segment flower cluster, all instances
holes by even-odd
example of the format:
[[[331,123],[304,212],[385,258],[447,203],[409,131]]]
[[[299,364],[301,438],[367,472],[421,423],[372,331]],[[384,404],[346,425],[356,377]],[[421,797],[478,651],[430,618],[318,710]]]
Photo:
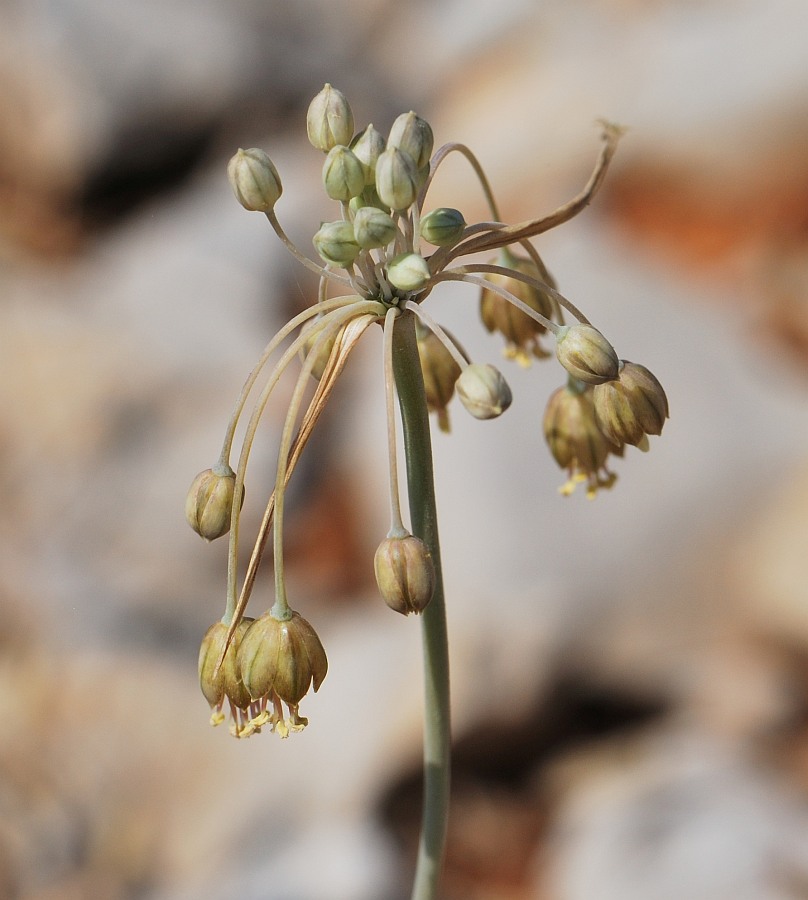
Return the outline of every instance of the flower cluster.
[[[186,517],[193,528],[208,541],[229,533],[227,600],[224,617],[207,631],[199,657],[200,684],[213,711],[212,724],[222,722],[225,698],[231,708],[233,734],[242,738],[266,728],[284,736],[305,726],[297,706],[311,687],[317,691],[327,672],[326,654],[313,627],[288,604],[283,565],[284,490],[353,347],[372,323],[383,327],[391,524],[375,555],[375,573],[381,597],[392,609],[405,615],[423,612],[432,598],[436,576],[429,546],[405,527],[398,490],[393,349],[396,329],[414,325],[425,401],[442,431],[450,431],[448,408],[455,394],[469,414],[481,420],[499,417],[513,401],[507,381],[494,365],[473,362],[461,345],[424,310],[424,300],[444,281],[463,281],[477,288],[483,326],[505,338],[504,355],[526,366],[554,353],[567,375],[566,384],[551,395],[544,418],[544,436],[557,463],[570,474],[564,493],[585,481],[589,497],[616,480],[606,465],[609,455],[621,456],[627,443],[646,450],[648,435],[659,435],[668,414],[667,398],[658,380],[643,366],[619,359],[610,343],[558,289],[530,239],[570,219],[586,206],[601,184],[621,131],[605,123],[601,152],[589,182],[578,196],[548,216],[511,225],[503,223],[483,168],[467,146],[451,142],[434,151],[431,125],[412,111],[395,119],[386,137],[371,124],[355,134],[353,111],[344,95],[327,83],[308,108],[307,131],[310,144],[324,154],[322,181],[326,194],[339,205],[339,218],[323,223],[312,239],[321,263],[305,256],[287,237],[274,211],[283,191],[279,174],[267,154],[260,149],[239,150],[228,164],[228,176],[238,201],[248,210],[263,212],[287,249],[321,279],[317,302],[287,323],[270,341],[244,385],[231,417],[218,463],[196,477],[186,500]],[[302,360],[281,435],[275,487],[268,501],[240,591],[237,587],[239,526],[246,471],[258,424],[282,373]],[[448,155],[462,154],[476,174],[491,211],[491,220],[468,225],[460,209],[425,207],[431,181]],[[254,621],[244,615],[269,534],[273,535],[275,596],[270,609]],[[236,469],[229,464],[236,427],[251,396],[253,401]],[[458,263],[459,258],[482,255],[485,261]]]

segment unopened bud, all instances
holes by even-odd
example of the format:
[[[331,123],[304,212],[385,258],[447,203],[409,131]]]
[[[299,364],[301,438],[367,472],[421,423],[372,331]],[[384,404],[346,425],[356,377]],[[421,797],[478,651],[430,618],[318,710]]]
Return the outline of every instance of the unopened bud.
[[[376,190],[375,185],[367,186],[359,196],[352,198],[349,204],[350,209],[354,214],[360,209],[367,207],[373,207],[389,214],[391,208],[380,199]]]
[[[339,201],[347,201],[361,193],[365,185],[364,175],[362,165],[355,155],[346,147],[342,145],[336,145],[330,150],[325,160],[322,172],[323,183],[327,194],[331,199]]]
[[[185,513],[189,525],[205,540],[211,541],[227,533],[230,527],[236,477],[230,466],[226,464],[218,464],[211,469],[207,469],[199,473],[194,480],[186,496]]]
[[[227,168],[228,178],[236,197],[246,210],[267,212],[272,209],[282,193],[282,184],[276,168],[267,154],[261,149],[253,148],[246,150],[239,149],[229,162]]]
[[[395,257],[389,264],[387,268],[387,278],[391,285],[399,290],[406,292],[415,292],[423,288],[428,282],[431,276],[427,261],[418,253],[404,253]]]
[[[571,326],[561,326],[556,333],[557,346],[556,351],[558,360],[572,377],[589,384],[600,384],[616,378],[618,374],[619,360],[612,346],[600,332],[590,325],[578,324]]]
[[[391,128],[387,143],[388,147],[397,147],[409,155],[415,163],[417,169],[421,169],[428,165],[431,156],[434,141],[432,129],[427,121],[410,111],[397,117]]]
[[[476,418],[485,420],[498,417],[510,407],[512,400],[512,393],[506,381],[500,372],[490,364],[471,364],[462,372],[455,385],[457,393],[468,412]]]
[[[336,145],[349,145],[353,136],[354,123],[352,110],[344,94],[327,83],[310,103],[307,114],[307,132],[310,143],[317,149],[327,153]]]
[[[616,444],[630,444],[646,449],[648,435],[659,435],[669,414],[667,398],[661,384],[646,367],[626,361],[621,361],[618,379],[595,386],[593,394],[595,411],[600,428],[609,440]]]
[[[323,224],[313,238],[313,243],[318,253],[325,262],[342,267],[347,267],[352,263],[360,251],[360,247],[355,238],[352,223],[345,221],[337,221]]]
[[[389,214],[373,206],[366,206],[357,210],[354,217],[353,228],[357,243],[364,249],[373,249],[387,246],[396,234],[396,224]]]
[[[352,150],[361,163],[365,178],[365,184],[369,186],[375,184],[375,177],[376,165],[379,157],[386,148],[384,136],[370,123],[365,130],[356,138],[351,147]]]
[[[441,247],[453,245],[462,235],[466,227],[466,223],[462,214],[459,210],[448,208],[438,208],[431,211],[422,218],[420,224],[420,234],[428,243]]]
[[[379,198],[389,207],[398,211],[402,211],[408,208],[416,199],[419,188],[419,178],[417,168],[410,155],[395,147],[389,147],[379,156],[376,167],[376,188]]]
[[[374,565],[377,584],[384,601],[391,609],[404,615],[411,613],[421,613],[432,599],[435,585],[435,571],[431,554],[425,543],[416,537],[410,534],[402,537],[389,537],[380,544],[375,554]]]

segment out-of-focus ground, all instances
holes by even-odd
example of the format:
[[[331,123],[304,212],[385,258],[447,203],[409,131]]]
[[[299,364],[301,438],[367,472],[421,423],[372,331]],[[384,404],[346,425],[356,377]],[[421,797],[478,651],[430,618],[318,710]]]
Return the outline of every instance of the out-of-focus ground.
[[[421,691],[418,622],[393,616],[376,597],[371,557],[387,526],[379,335],[366,337],[296,475],[288,502],[289,582],[293,605],[315,624],[329,652],[330,672],[321,692],[301,704],[311,726],[286,742],[267,734],[240,743],[211,728],[195,675],[198,640],[223,607],[225,546],[202,544],[183,522],[184,491],[197,471],[214,463],[230,409],[244,378],[275,327],[312,299],[313,282],[283,251],[265,221],[236,205],[223,174],[236,146],[268,149],[285,180],[277,214],[300,246],[333,211],[319,188],[320,157],[305,141],[305,106],[326,79],[349,94],[358,122],[385,130],[398,112],[414,108],[430,119],[438,141],[463,140],[477,150],[511,222],[550,210],[578,192],[595,161],[599,116],[630,126],[606,185],[588,211],[537,243],[561,288],[612,340],[621,356],[648,365],[667,387],[672,418],[647,455],[627,451],[614,491],[565,498],[539,429],[546,397],[563,379],[554,360],[521,371],[503,361],[516,401],[504,418],[482,424],[453,407],[453,435],[434,434],[453,669],[455,780],[444,896],[448,900],[784,900],[808,896],[808,313],[808,8],[803,0],[582,0],[578,2],[258,2],[64,0],[58,4],[7,4],[0,14],[0,538],[0,898],[11,900],[231,900],[395,900],[408,896],[419,809]],[[433,294],[429,307],[477,359],[498,363],[501,345],[478,325],[476,291],[462,286]],[[243,532],[254,532],[270,480],[281,405],[270,414],[250,476]],[[434,205],[460,206],[469,221],[488,216],[468,167],[450,161],[434,184]],[[252,601],[259,613],[272,592],[267,570]]]

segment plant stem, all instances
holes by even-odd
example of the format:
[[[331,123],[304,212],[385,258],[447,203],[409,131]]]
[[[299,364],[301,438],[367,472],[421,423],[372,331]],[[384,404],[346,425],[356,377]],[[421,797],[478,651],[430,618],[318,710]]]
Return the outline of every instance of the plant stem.
[[[425,689],[424,749],[424,789],[422,825],[412,900],[436,900],[447,835],[450,779],[450,739],[449,666],[445,603],[440,558],[429,419],[415,334],[415,316],[408,310],[393,323],[393,363],[403,426],[411,523],[413,533],[427,544],[435,565],[436,583],[433,598],[422,615]]]

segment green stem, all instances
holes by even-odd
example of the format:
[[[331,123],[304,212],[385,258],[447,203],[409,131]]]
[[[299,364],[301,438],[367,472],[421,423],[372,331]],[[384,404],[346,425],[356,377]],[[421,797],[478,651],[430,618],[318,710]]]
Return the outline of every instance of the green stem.
[[[412,900],[436,900],[447,835],[450,779],[450,739],[449,666],[445,603],[442,581],[429,421],[415,333],[415,318],[412,312],[405,312],[393,324],[393,363],[403,426],[411,523],[413,533],[428,545],[435,565],[436,585],[432,600],[422,615],[422,635],[424,655],[425,696],[424,749],[424,799],[422,825]]]

